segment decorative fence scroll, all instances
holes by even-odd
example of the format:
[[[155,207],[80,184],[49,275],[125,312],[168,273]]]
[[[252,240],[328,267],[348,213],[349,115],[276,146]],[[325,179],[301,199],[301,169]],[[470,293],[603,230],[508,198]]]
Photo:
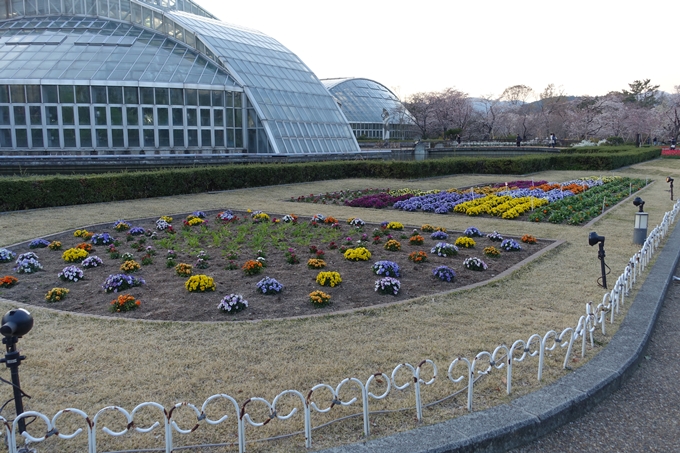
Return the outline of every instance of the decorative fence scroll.
[[[325,383],[316,384],[306,394],[297,390],[284,390],[271,401],[258,397],[251,397],[241,404],[232,396],[225,394],[211,395],[199,408],[190,403],[178,403],[169,410],[155,402],[142,403],[129,412],[121,407],[111,406],[101,409],[92,417],[78,409],[70,408],[59,411],[52,419],[39,412],[25,412],[11,422],[0,416],[10,453],[21,453],[17,443],[22,436],[26,443],[40,443],[52,435],[68,441],[86,432],[89,453],[98,453],[97,436],[99,432],[116,437],[133,432],[146,433],[162,429],[166,453],[174,452],[174,436],[191,433],[203,425],[234,424],[238,435],[238,451],[242,453],[246,451],[247,437],[246,424],[255,428],[263,426],[273,420],[288,421],[301,410],[304,422],[305,447],[311,448],[315,414],[329,413],[335,406],[348,406],[359,404],[362,410],[364,436],[370,436],[369,409],[371,401],[388,398],[395,390],[403,391],[413,387],[416,417],[420,422],[423,417],[423,393],[427,387],[438,383],[438,367],[434,361],[425,358],[416,366],[406,363],[397,364],[389,377],[384,373],[373,374],[364,381],[354,377],[344,379],[334,387]],[[514,366],[536,357],[537,380],[541,382],[546,353],[564,349],[563,369],[567,367],[575,346],[580,342],[580,356],[585,357],[588,343],[594,347],[594,333],[599,327],[604,336],[608,317],[610,324],[620,312],[626,297],[654,255],[680,210],[680,201],[665,215],[661,223],[652,230],[641,248],[631,259],[611,290],[604,295],[602,302],[596,305],[592,302],[586,303],[585,312],[573,327],[568,327],[559,332],[550,330],[543,334],[531,334],[527,340],[518,339],[510,346],[501,343],[493,352],[481,351],[474,358],[457,357],[447,365],[447,380],[442,380],[439,385],[462,384],[467,392],[467,410],[473,411],[475,381],[493,370],[505,370],[507,383],[506,393],[511,395]],[[18,436],[18,420],[35,417],[42,421],[47,428],[43,436],[35,437],[27,431]],[[99,421],[102,414],[113,411],[125,417],[126,428],[120,431],[113,431]],[[60,417],[68,413],[82,417],[83,426],[71,433],[63,433],[58,426]],[[149,426],[136,426],[135,416],[141,409],[157,409],[159,419]],[[188,407],[196,416],[195,426],[181,428],[175,417],[179,407]],[[224,413],[214,420],[206,415],[208,408],[219,400],[226,400],[234,410],[231,414]],[[267,419],[257,422],[248,410],[255,403],[263,404],[269,415]],[[292,396],[298,405],[285,414],[278,413],[277,406],[285,396]],[[345,386],[356,387],[360,395],[344,402],[339,395]],[[320,407],[315,400],[316,395],[330,393],[330,405]],[[379,380],[385,388],[381,394],[372,393],[371,388]],[[427,381],[420,376],[425,368],[433,376]],[[452,394],[461,389],[452,388]]]

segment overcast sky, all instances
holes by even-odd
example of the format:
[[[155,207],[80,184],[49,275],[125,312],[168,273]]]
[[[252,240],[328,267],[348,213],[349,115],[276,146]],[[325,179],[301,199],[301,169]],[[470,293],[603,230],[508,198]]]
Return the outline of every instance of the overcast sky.
[[[680,3],[675,0],[648,0],[638,3],[592,0],[574,0],[567,2],[528,0],[509,1],[505,0],[470,1],[460,0],[346,0],[339,2],[316,0],[195,0],[202,6],[225,22],[256,29],[276,39],[299,57],[319,78],[360,77],[372,79],[390,88],[403,98],[415,92],[442,90],[450,86],[473,96],[498,95],[507,87],[524,83],[539,93],[550,83],[572,95],[599,95],[623,89],[636,79],[649,79],[669,93],[680,81],[680,56],[676,50],[680,17]]]

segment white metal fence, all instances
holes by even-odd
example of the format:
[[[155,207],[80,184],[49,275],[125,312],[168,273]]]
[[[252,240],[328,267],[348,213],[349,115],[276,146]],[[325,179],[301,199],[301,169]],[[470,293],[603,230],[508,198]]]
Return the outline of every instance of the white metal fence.
[[[97,436],[99,431],[110,436],[122,436],[130,432],[149,433],[162,426],[166,453],[178,451],[174,444],[174,434],[190,434],[203,424],[214,425],[234,421],[238,435],[238,451],[242,453],[246,451],[246,426],[261,427],[273,420],[289,420],[301,410],[304,418],[305,447],[312,448],[313,417],[315,413],[328,413],[336,406],[361,405],[364,436],[369,436],[371,427],[369,419],[371,401],[388,398],[396,390],[412,389],[414,393],[415,409],[418,421],[423,419],[423,389],[438,382],[438,368],[435,362],[425,358],[416,366],[406,363],[397,364],[389,377],[384,373],[375,373],[364,380],[353,377],[344,379],[334,387],[324,383],[317,384],[305,393],[297,390],[283,390],[271,402],[264,398],[252,397],[240,403],[232,396],[225,394],[212,395],[199,407],[187,402],[178,403],[168,410],[159,403],[145,402],[138,405],[130,412],[119,406],[104,407],[92,417],[78,409],[70,408],[59,411],[51,418],[39,412],[27,411],[11,422],[1,417],[10,453],[20,453],[22,449],[15,444],[23,435],[25,443],[40,443],[52,435],[68,441],[86,432],[89,453],[98,453]],[[505,369],[508,395],[512,392],[513,366],[530,358],[537,358],[536,368],[538,382],[542,379],[546,354],[559,348],[565,350],[562,368],[566,368],[580,340],[580,356],[585,357],[588,343],[594,346],[594,332],[599,328],[605,335],[607,317],[612,324],[624,303],[625,298],[654,255],[680,210],[680,202],[676,202],[674,208],[665,214],[662,222],[652,230],[641,248],[631,259],[611,291],[607,292],[599,304],[587,303],[583,314],[574,327],[568,327],[560,332],[551,329],[544,334],[531,334],[527,340],[519,339],[510,346],[501,343],[493,352],[483,351],[471,358],[458,357],[448,364],[446,378],[454,384],[461,383],[467,392],[467,410],[473,411],[475,381],[493,370]],[[42,420],[47,428],[43,436],[35,437],[26,431],[18,436],[18,420],[34,417]],[[101,415],[114,411],[126,418],[126,428],[120,431],[113,431],[100,422]],[[74,414],[82,418],[83,427],[68,434],[59,430],[59,419],[66,414]],[[180,407],[187,407],[196,414],[196,424],[188,429],[180,427],[175,415]],[[158,409],[158,420],[146,427],[136,426],[135,415],[142,410]],[[224,414],[214,420],[206,415],[208,408],[219,401],[234,407],[232,414]],[[264,405],[269,415],[264,421],[255,421],[248,409],[256,403]],[[278,413],[277,407],[284,397],[299,400],[299,405],[285,414]],[[340,395],[344,386],[357,386],[362,396],[344,401]],[[319,393],[331,396],[330,404],[320,407],[314,400]],[[371,385],[379,380],[385,388],[379,395],[371,391]],[[432,377],[427,381],[420,377],[423,372]]]

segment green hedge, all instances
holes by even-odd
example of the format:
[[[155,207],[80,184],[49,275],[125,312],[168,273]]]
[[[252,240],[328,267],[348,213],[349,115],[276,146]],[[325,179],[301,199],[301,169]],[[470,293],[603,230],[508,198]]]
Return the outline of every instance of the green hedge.
[[[614,151],[608,147],[609,152],[569,154],[530,155],[513,158],[448,158],[417,161],[340,161],[293,164],[257,164],[220,166],[89,175],[0,178],[0,211],[9,211],[186,194],[303,182],[349,178],[383,178],[408,179],[457,174],[513,174],[518,175],[547,170],[570,170],[601,171],[610,170],[660,157],[660,148],[638,148]]]

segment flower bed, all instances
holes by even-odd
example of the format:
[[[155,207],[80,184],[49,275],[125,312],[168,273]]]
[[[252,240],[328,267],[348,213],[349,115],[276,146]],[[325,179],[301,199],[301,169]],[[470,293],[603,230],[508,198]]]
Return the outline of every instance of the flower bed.
[[[500,244],[487,237],[475,237],[476,248],[456,250],[455,246],[431,238],[430,233],[445,230],[435,225],[424,225],[418,228],[389,219],[382,224],[368,224],[355,218],[342,219],[330,212],[318,213],[315,227],[309,217],[300,217],[290,214],[291,222],[275,221],[279,216],[268,213],[269,221],[255,220],[250,213],[232,212],[230,221],[215,220],[221,210],[204,214],[213,222],[177,230],[156,228],[158,218],[134,221],[135,228],[145,231],[127,242],[127,233],[134,227],[118,232],[111,225],[91,229],[91,239],[100,240],[107,229],[113,242],[95,246],[98,256],[87,257],[79,266],[84,269],[84,281],[62,283],[57,273],[76,262],[63,264],[62,253],[45,249],[39,251],[41,272],[20,274],[15,270],[17,254],[24,260],[37,259],[28,242],[0,251],[9,260],[0,264],[0,275],[19,277],[19,284],[0,289],[0,296],[30,304],[47,304],[46,294],[57,287],[67,286],[69,293],[60,293],[58,303],[51,305],[59,309],[104,315],[109,313],[113,292],[123,296],[133,291],[136,299],[144,303],[131,311],[115,311],[114,315],[133,318],[218,321],[228,320],[277,318],[358,308],[446,291],[488,279],[545,247],[550,242],[539,238],[536,244],[522,245],[523,249],[512,253],[501,250],[500,256],[488,261],[487,272],[475,272],[465,268],[464,260],[482,252],[487,247]],[[248,309],[225,311],[235,316],[220,316],[221,308],[217,308],[227,292],[241,296],[248,301]],[[185,284],[198,268],[208,263],[213,285],[197,285],[198,290],[188,291]],[[402,239],[418,236],[424,238],[421,246],[402,244],[399,250],[391,251],[383,249],[391,233]],[[77,250],[76,245],[83,242],[82,235],[74,236],[72,231],[44,239],[62,242],[64,250]],[[398,279],[398,290],[394,296],[396,283],[385,290],[390,297],[378,297],[375,287],[376,281],[385,277]],[[129,275],[119,270],[121,265],[153,257],[156,250],[162,258],[153,260]],[[322,289],[316,279],[319,273],[327,271],[341,275],[342,283],[327,278]],[[320,289],[332,299],[333,304],[312,301],[311,294]],[[255,262],[261,274],[248,275],[241,269],[247,261]],[[455,278],[433,272],[442,265],[451,270]],[[463,237],[464,231],[449,231],[450,238]],[[289,264],[293,253],[297,256],[302,265]],[[386,227],[390,225],[404,229],[396,233]],[[178,276],[175,267],[180,264],[183,276]],[[376,244],[372,243],[376,236],[382,240]],[[315,300],[324,301],[317,292]],[[324,219],[337,220],[329,225]]]

